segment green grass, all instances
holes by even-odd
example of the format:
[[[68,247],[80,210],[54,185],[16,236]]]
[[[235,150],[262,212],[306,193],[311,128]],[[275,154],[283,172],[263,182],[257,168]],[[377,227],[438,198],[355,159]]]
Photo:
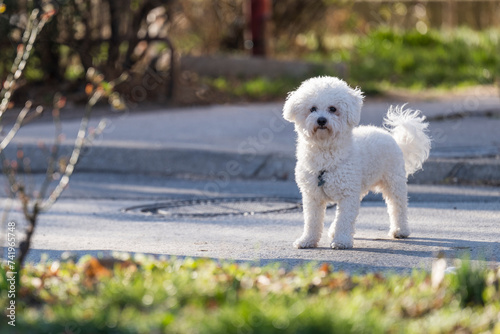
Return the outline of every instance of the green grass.
[[[254,101],[262,100],[263,101],[277,99],[281,99],[286,96],[287,92],[295,89],[300,85],[301,79],[295,78],[289,78],[271,79],[260,77],[242,80],[233,78],[231,79],[220,77],[215,79],[205,78],[203,80],[205,84],[218,91],[240,99],[248,99]]]
[[[376,86],[382,84],[415,89],[442,87],[452,87],[494,83],[496,77],[500,75],[500,30],[476,31],[464,28],[451,31],[430,30],[427,34],[422,34],[415,30],[405,31],[392,30],[381,28],[365,36],[357,37],[352,44],[352,48],[332,51],[336,55],[340,54],[342,61],[346,62],[350,69],[350,79],[361,86]]]
[[[10,327],[5,316],[0,322],[0,333],[240,333],[454,333],[459,331],[470,333],[500,333],[500,271],[474,269],[467,265],[460,267],[455,274],[447,275],[438,289],[431,286],[430,274],[418,270],[409,275],[383,274],[351,275],[341,272],[334,272],[326,264],[319,266],[311,264],[290,271],[280,268],[278,264],[261,267],[202,259],[164,260],[142,257],[131,260],[100,261],[87,257],[77,262],[58,262],[26,267],[22,274],[21,287],[18,291],[16,327]],[[0,309],[5,310],[9,301],[5,278],[0,274]]]

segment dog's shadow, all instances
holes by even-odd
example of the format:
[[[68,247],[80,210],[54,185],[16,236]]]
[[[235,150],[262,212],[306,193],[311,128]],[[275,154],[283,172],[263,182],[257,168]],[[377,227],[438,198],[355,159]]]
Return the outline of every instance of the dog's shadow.
[[[458,239],[419,237],[412,237],[404,239],[362,238],[363,237],[355,238],[355,246],[349,251],[390,254],[396,254],[428,258],[434,258],[440,251],[450,258],[459,258],[468,253],[472,258],[482,258],[486,260],[490,260],[496,257],[497,262],[499,260],[500,246],[500,242],[477,241]],[[356,243],[360,246],[356,248]],[[382,247],[378,246],[382,243]]]

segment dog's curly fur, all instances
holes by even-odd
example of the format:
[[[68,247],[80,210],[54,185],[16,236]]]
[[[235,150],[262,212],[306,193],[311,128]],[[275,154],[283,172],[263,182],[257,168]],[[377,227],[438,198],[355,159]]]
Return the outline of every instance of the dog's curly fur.
[[[407,177],[421,168],[423,163],[428,157],[430,149],[430,139],[426,133],[428,124],[420,112],[397,107],[389,109],[385,121],[385,129],[372,126],[358,126],[364,97],[358,88],[352,89],[342,80],[332,77],[316,77],[304,81],[297,90],[289,93],[283,108],[283,115],[285,119],[294,123],[298,137],[295,176],[302,195],[304,211],[304,231],[301,237],[295,241],[294,246],[298,248],[309,248],[317,246],[322,234],[327,203],[337,203],[336,217],[328,232],[333,249],[353,248],[354,225],[360,206],[360,200],[370,191],[381,192],[386,202],[390,218],[390,236],[396,238],[407,238],[410,234],[407,218]]]

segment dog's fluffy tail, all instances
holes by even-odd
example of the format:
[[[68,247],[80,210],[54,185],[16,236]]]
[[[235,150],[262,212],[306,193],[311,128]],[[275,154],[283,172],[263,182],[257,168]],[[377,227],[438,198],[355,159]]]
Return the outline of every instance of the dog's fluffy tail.
[[[401,149],[404,157],[406,174],[408,176],[421,169],[424,161],[428,158],[431,145],[431,140],[427,133],[428,124],[425,120],[425,116],[420,116],[420,111],[417,110],[405,109],[406,104],[402,106],[390,107],[384,121],[384,126],[392,135]]]

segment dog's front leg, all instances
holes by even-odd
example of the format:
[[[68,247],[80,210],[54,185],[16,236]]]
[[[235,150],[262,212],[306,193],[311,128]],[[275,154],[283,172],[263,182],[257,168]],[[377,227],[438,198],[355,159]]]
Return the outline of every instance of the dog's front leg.
[[[324,226],[324,220],[326,208],[326,202],[311,195],[304,192],[303,197],[304,226],[304,231],[301,237],[294,242],[294,246],[297,248],[316,248],[321,237]]]
[[[346,249],[353,248],[354,224],[359,211],[360,202],[358,196],[352,196],[343,199],[337,203],[336,217],[329,230],[328,235],[332,239],[331,247],[335,249]]]

